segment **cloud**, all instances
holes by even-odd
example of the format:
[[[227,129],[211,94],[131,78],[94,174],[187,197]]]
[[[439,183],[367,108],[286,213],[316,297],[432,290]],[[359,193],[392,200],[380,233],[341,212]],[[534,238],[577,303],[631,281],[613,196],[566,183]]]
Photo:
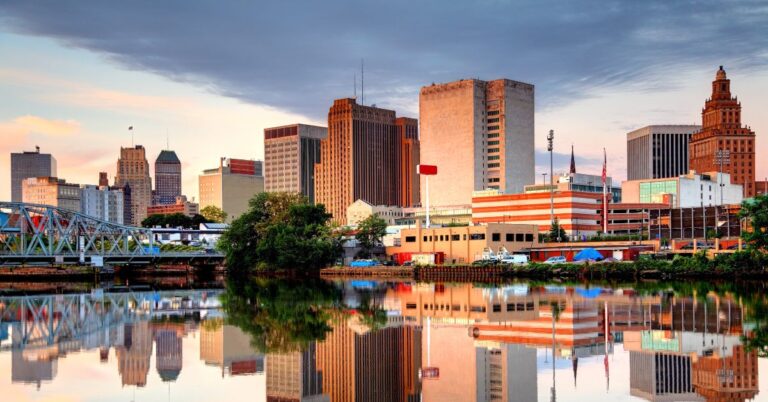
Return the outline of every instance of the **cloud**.
[[[54,38],[69,46],[91,50],[128,69],[148,71],[253,104],[267,105],[317,118],[324,116],[333,98],[353,95],[353,75],[360,79],[360,58],[365,58],[366,99],[383,107],[405,108],[405,114],[415,114],[418,90],[422,85],[470,77],[492,78],[505,77],[537,84],[539,107],[548,108],[590,96],[593,89],[621,85],[645,92],[675,84],[675,71],[694,65],[712,69],[722,63],[757,69],[766,66],[768,7],[760,0],[723,3],[715,0],[670,2],[663,0],[637,2],[592,0],[586,1],[512,1],[446,2],[441,0],[370,2],[325,1],[321,2],[271,2],[137,1],[63,2],[51,1],[3,1],[0,23],[13,32]]]
[[[63,120],[56,120],[30,115],[26,115],[4,122],[0,122],[0,135],[6,144],[18,144],[22,143],[25,137],[32,134],[44,137],[56,137],[69,136],[80,132],[80,122],[71,119]]]

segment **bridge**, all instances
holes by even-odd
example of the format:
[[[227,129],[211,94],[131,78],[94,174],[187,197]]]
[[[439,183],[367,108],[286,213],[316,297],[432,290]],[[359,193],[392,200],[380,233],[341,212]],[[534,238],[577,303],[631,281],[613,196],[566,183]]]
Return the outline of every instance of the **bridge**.
[[[66,294],[23,296],[0,296],[0,351],[12,349],[35,349],[58,345],[74,344],[78,347],[96,342],[94,347],[110,346],[110,339],[103,339],[113,329],[142,320],[151,320],[158,317],[188,314],[205,311],[218,311],[221,307],[217,297],[224,291],[219,289],[158,291],[134,291],[130,289],[121,289],[117,291],[107,291],[97,289],[88,294]]]
[[[108,265],[140,265],[182,263],[197,265],[215,265],[223,262],[223,255],[214,251],[189,251],[185,252],[163,251],[157,242],[158,233],[168,233],[168,229],[157,230],[118,224],[102,220],[77,212],[47,205],[12,202],[0,202],[0,266],[29,265],[39,265],[44,266],[73,264],[103,266]]]

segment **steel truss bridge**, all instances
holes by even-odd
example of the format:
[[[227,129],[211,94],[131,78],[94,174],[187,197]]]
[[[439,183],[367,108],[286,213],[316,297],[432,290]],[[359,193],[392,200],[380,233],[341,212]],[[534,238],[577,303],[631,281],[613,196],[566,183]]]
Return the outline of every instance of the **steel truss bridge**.
[[[223,262],[223,256],[218,253],[194,252],[165,252],[160,250],[156,241],[157,234],[152,229],[135,227],[108,222],[77,212],[47,205],[12,202],[0,202],[0,266],[27,265],[94,264],[101,262],[109,265],[171,263],[186,263],[204,265],[214,265]],[[168,229],[162,229],[163,233],[167,233]]]
[[[89,294],[67,294],[0,297],[0,350],[45,348],[56,345],[72,345],[89,348],[107,346],[113,346],[114,340],[108,335],[110,331],[141,320],[150,320],[159,316],[187,314],[208,310],[215,311],[221,308],[217,298],[223,290],[207,290],[147,291],[106,292],[96,290]]]

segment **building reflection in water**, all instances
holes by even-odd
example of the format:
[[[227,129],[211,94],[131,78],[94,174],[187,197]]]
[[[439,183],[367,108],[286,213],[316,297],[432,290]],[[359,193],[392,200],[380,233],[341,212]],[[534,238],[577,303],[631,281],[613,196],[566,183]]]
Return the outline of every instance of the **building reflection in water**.
[[[274,353],[255,349],[252,335],[227,322],[215,305],[205,317],[156,311],[139,302],[130,305],[137,313],[110,313],[93,322],[80,320],[88,314],[68,316],[49,299],[30,315],[19,308],[0,310],[0,353],[10,353],[12,382],[40,385],[56,378],[59,359],[79,350],[98,350],[99,361],[109,363],[111,349],[115,348],[116,366],[123,386],[147,386],[154,344],[156,373],[163,382],[177,381],[182,375],[184,341],[188,334],[199,331],[200,362],[218,368],[222,378],[256,374],[265,375],[267,402],[445,401],[515,401],[556,400],[560,392],[599,387],[611,392],[611,354],[627,353],[630,376],[612,380],[629,381],[629,395],[650,401],[695,401],[726,402],[751,400],[758,395],[758,353],[742,345],[753,325],[744,323],[745,311],[735,298],[712,294],[681,297],[661,292],[640,296],[632,290],[553,286],[478,286],[471,284],[368,283],[364,291],[346,283],[341,307],[328,303],[330,331],[322,338]],[[78,325],[61,325],[72,330],[47,339],[46,331],[70,320]],[[579,367],[591,369],[591,378],[579,380]],[[594,377],[596,364],[604,366],[602,379]],[[554,373],[567,370],[568,384],[557,384],[565,378]],[[384,307],[377,313],[368,303]],[[542,395],[539,388],[550,389],[549,395]],[[106,314],[106,308],[93,308]],[[79,333],[73,329],[89,328]]]
[[[220,368],[222,377],[230,376],[260,374],[264,372],[264,354],[254,349],[251,345],[251,338],[238,327],[224,323],[223,319],[217,318],[204,321],[200,328],[200,357],[206,365],[212,365]]]

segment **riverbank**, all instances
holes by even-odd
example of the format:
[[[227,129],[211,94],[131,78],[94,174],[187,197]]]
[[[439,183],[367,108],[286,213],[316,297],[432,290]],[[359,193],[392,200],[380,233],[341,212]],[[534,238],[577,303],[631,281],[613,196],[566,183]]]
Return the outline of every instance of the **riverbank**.
[[[615,279],[632,280],[649,278],[670,279],[747,278],[768,279],[768,258],[764,255],[741,252],[710,259],[702,255],[664,260],[642,259],[637,261],[623,262],[570,263],[558,264],[531,263],[524,265],[479,266],[465,265],[456,266],[368,267],[355,268],[347,267],[334,267],[321,270],[320,275],[327,278],[344,277],[381,278],[392,277],[408,278],[420,281],[496,281],[515,278],[544,279]]]

